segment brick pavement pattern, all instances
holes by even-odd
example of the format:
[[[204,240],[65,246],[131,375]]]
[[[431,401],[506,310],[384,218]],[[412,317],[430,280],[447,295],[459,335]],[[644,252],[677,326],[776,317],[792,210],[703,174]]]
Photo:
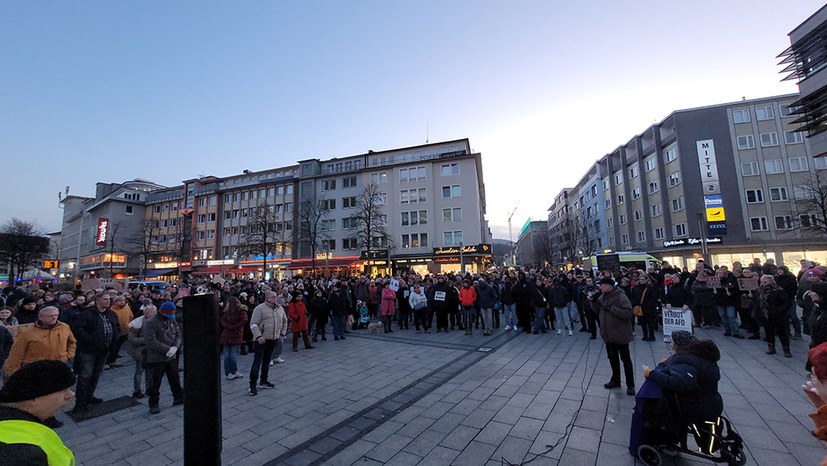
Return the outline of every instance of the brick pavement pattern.
[[[415,335],[412,331],[397,331],[391,336],[352,332],[345,341],[320,341],[316,350],[285,353],[286,363],[272,367],[271,378],[277,390],[261,390],[257,397],[248,397],[246,379],[222,380],[223,438],[222,465],[252,465],[496,465],[528,463],[532,465],[640,465],[627,451],[630,421],[635,400],[622,389],[606,390],[602,385],[609,379],[610,369],[602,340],[588,340],[588,334],[562,335],[528,335],[496,330],[492,337],[465,336],[460,332]],[[728,416],[745,441],[749,464],[780,466],[818,464],[827,453],[827,446],[809,433],[812,426],[807,414],[815,410],[801,391],[807,342],[792,341],[793,359],[764,355],[764,342],[724,338],[719,330],[697,330],[698,337],[715,339],[722,352],[720,389]],[[77,424],[60,414],[66,425],[57,431],[77,457],[78,465],[183,465],[183,408],[173,407],[168,388],[163,387],[160,415],[150,415],[145,404]],[[107,399],[130,394],[132,368],[128,365],[104,372],[97,394]],[[642,382],[642,364],[651,366],[669,355],[667,344],[642,342],[638,338],[632,345],[638,387]],[[695,459],[666,457],[665,464],[692,465],[712,463]],[[240,369],[247,374],[253,356],[241,356]],[[187,403],[198,402],[198,394],[186,393]]]

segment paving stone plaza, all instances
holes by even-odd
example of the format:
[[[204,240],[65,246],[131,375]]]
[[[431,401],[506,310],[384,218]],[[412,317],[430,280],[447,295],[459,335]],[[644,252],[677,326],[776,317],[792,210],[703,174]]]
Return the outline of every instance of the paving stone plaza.
[[[603,342],[580,332],[574,336],[528,335],[496,330],[492,337],[465,336],[460,332],[415,335],[412,330],[388,334],[350,333],[346,341],[322,341],[315,349],[284,353],[286,363],[273,366],[270,377],[277,390],[261,390],[256,398],[247,395],[247,379],[223,380],[223,464],[242,465],[382,465],[510,465],[636,465],[627,448],[634,399],[622,389],[604,390],[610,371]],[[815,410],[801,391],[807,341],[793,341],[793,359],[764,355],[764,342],[724,338],[719,330],[696,330],[699,338],[713,338],[722,350],[720,391],[727,415],[744,438],[749,464],[780,466],[818,464],[827,453],[827,447],[809,433],[813,425],[807,414]],[[145,403],[77,424],[63,414],[59,435],[75,453],[79,465],[183,465],[183,408],[174,406],[166,383],[162,388],[161,415],[150,415]],[[127,365],[103,373],[97,395],[107,400],[131,394],[132,366]],[[651,366],[669,354],[666,344],[641,342],[639,338],[631,345],[638,386],[642,383],[642,364]],[[666,464],[712,464],[704,461],[666,457]],[[241,370],[246,374],[253,359],[252,355],[240,357]],[[199,403],[198,393],[186,393],[186,403]]]

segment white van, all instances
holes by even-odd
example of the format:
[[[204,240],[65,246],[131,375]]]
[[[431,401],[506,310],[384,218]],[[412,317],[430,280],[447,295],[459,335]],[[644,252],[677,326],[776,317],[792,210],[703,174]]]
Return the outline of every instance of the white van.
[[[656,271],[660,270],[661,266],[661,260],[645,252],[632,251],[604,254],[598,254],[584,258],[584,267],[590,266],[595,274],[600,270],[607,269],[616,271],[618,268],[622,273],[626,273],[632,265],[639,270],[645,271],[652,267]]]

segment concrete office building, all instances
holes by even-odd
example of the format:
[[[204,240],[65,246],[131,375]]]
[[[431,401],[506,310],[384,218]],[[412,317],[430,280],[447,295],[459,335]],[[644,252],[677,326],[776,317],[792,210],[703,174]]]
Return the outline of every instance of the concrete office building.
[[[468,270],[479,271],[491,258],[490,235],[485,217],[485,195],[480,153],[473,153],[467,139],[451,141],[325,160],[313,159],[299,161],[298,203],[325,200],[326,211],[323,220],[323,242],[317,252],[316,267],[363,269],[371,273],[387,273],[400,270],[412,270],[422,274],[460,269],[461,262]],[[369,257],[360,239],[359,200],[366,187],[372,184],[376,186],[381,209],[381,222],[386,234],[374,236]],[[312,262],[309,243],[299,240],[299,260],[294,261],[294,268],[301,269],[309,267]]]
[[[550,257],[550,252],[548,230],[548,221],[535,221],[529,218],[521,229],[515,248],[516,262],[518,266],[538,268],[544,267],[549,261]]]
[[[570,192],[593,194],[590,186],[599,178],[602,195],[589,197],[574,210],[581,213],[584,206],[595,207],[594,199],[605,216],[606,249],[618,251],[633,250],[647,251],[674,264],[691,268],[703,254],[714,263],[728,265],[735,261],[752,262],[753,258],[772,258],[797,270],[799,259],[806,258],[827,264],[827,243],[824,236],[807,229],[815,220],[806,207],[813,194],[805,188],[815,174],[821,174],[827,167],[827,159],[814,159],[808,142],[797,129],[789,107],[798,97],[793,94],[676,111],[596,162],[596,176],[586,175]],[[597,217],[592,224],[603,231],[603,220]]]

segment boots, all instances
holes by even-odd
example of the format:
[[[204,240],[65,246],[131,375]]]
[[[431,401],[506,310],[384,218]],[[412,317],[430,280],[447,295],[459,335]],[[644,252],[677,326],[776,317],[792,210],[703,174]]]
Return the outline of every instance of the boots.
[[[772,355],[776,354],[776,350],[775,343],[769,343],[768,346],[768,348],[765,354]]]
[[[792,358],[792,355],[789,346],[784,346],[783,349],[783,353],[785,358]]]

